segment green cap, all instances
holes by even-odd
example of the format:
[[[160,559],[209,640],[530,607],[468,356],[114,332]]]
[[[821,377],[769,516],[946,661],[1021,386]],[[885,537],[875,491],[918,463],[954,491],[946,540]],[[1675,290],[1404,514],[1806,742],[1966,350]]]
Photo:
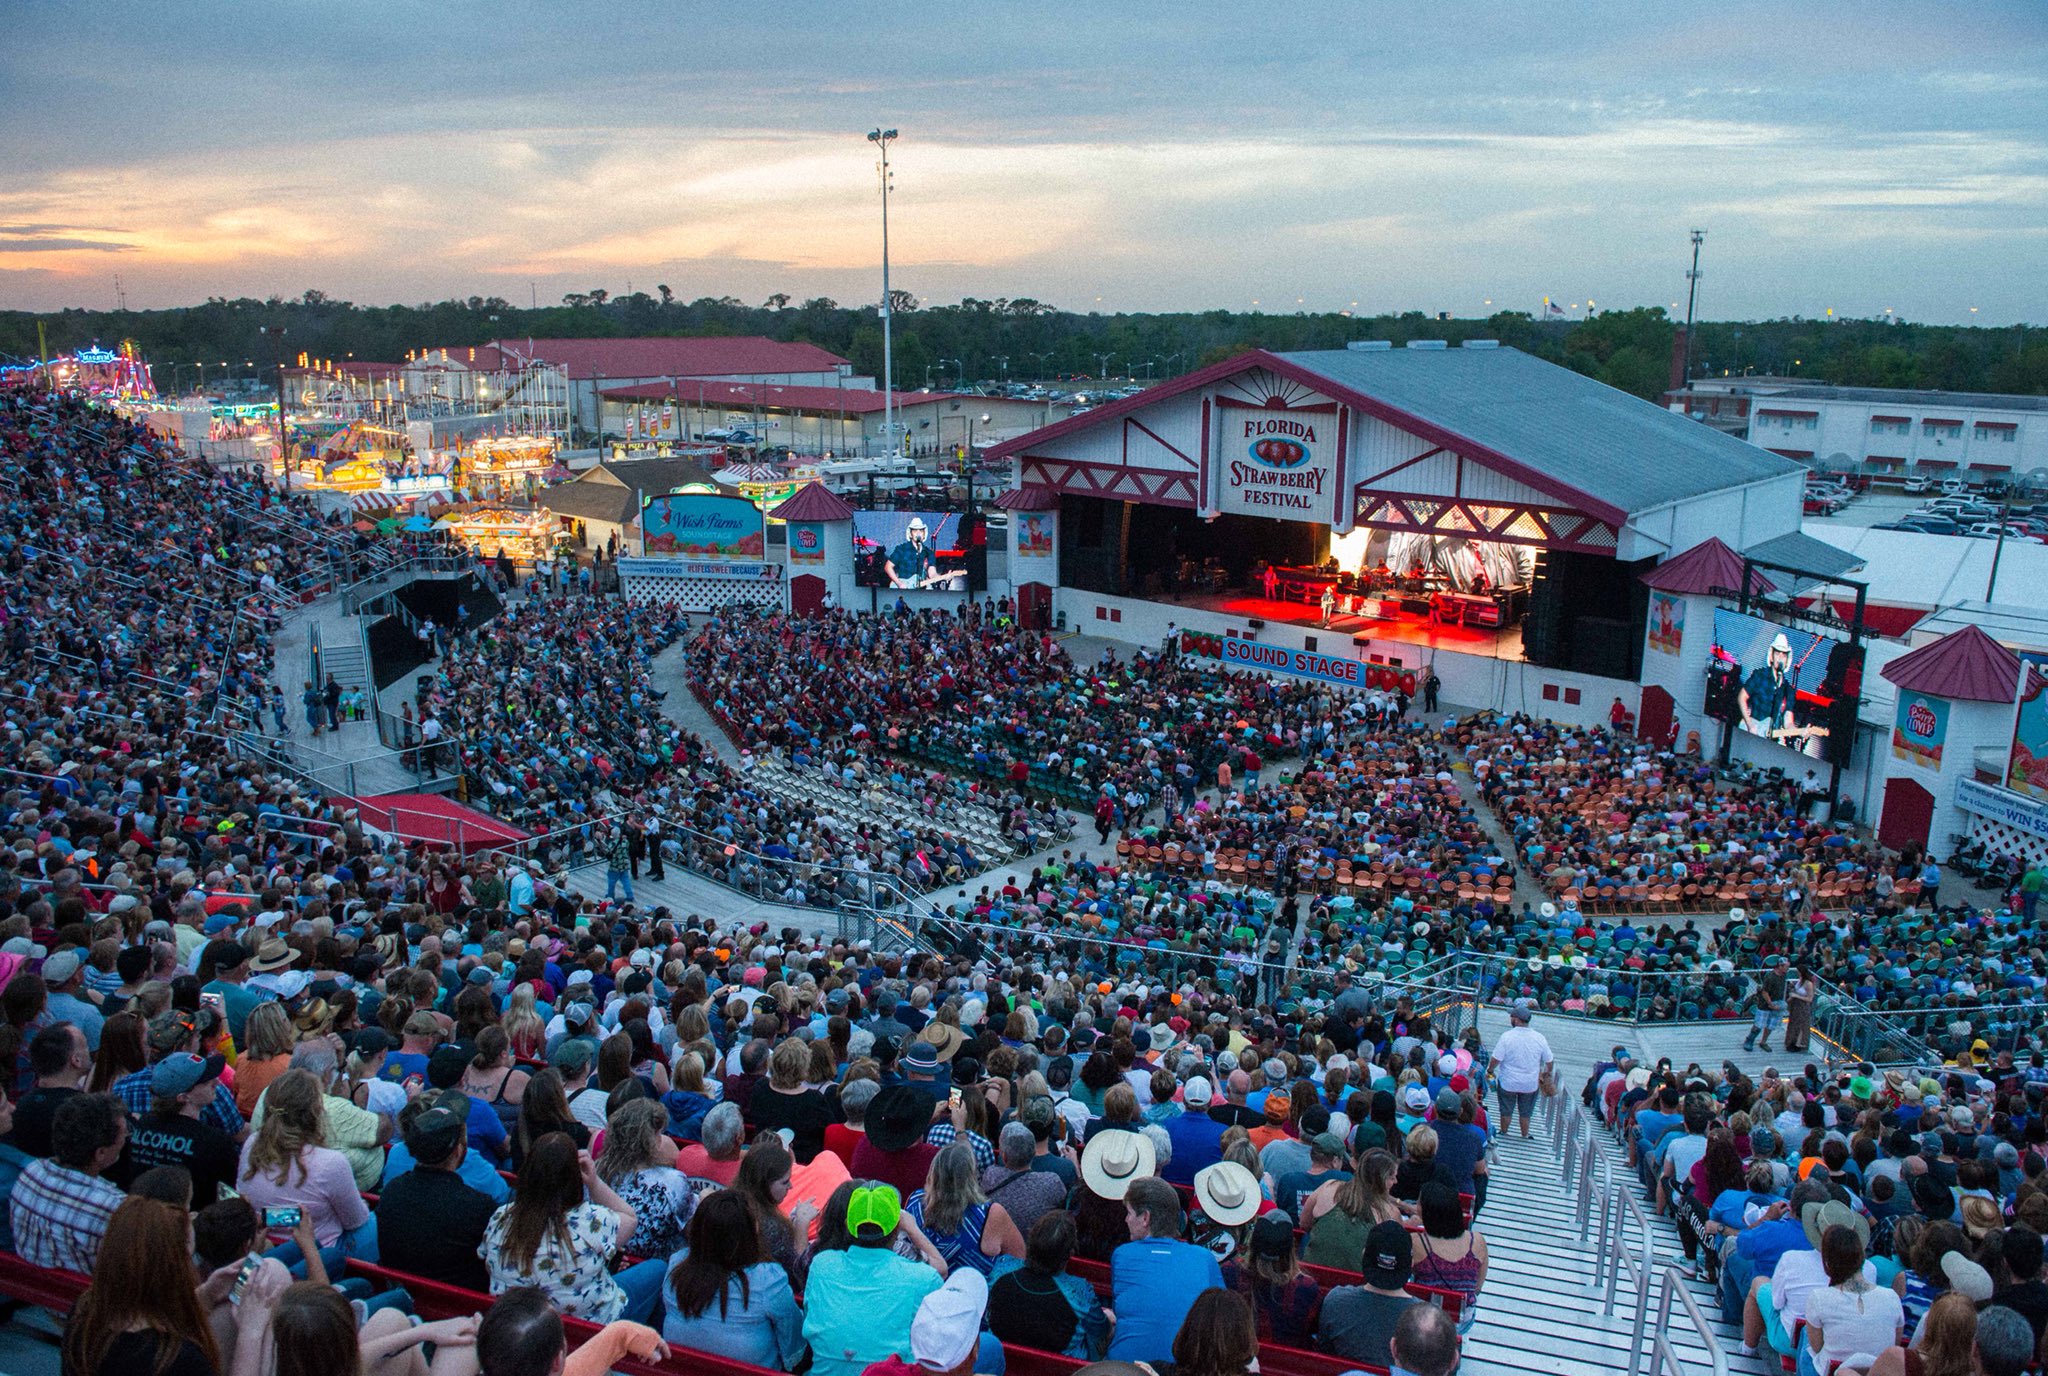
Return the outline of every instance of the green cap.
[[[894,1186],[882,1184],[857,1187],[849,1198],[847,1210],[847,1230],[855,1237],[886,1237],[893,1234],[899,1222],[901,1211],[900,1195]],[[862,1231],[872,1226],[876,1231],[870,1234]]]

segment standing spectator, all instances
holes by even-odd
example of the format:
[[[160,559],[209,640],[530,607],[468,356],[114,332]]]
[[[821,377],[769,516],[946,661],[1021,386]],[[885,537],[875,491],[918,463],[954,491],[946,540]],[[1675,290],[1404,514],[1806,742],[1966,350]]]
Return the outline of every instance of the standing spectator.
[[[329,728],[338,731],[340,720],[339,708],[341,696],[341,688],[333,674],[329,674],[325,684],[321,691],[321,702]]]
[[[1547,1040],[1530,1026],[1531,1012],[1527,1004],[1517,1003],[1510,1011],[1511,1026],[1496,1042],[1488,1066],[1488,1075],[1495,1080],[1501,1111],[1498,1131],[1505,1133],[1518,1113],[1520,1118],[1520,1133],[1523,1138],[1531,1137],[1530,1125],[1537,1096],[1554,1063],[1554,1057]]]
[[[1374,1224],[1360,1258],[1361,1285],[1334,1288],[1324,1297],[1317,1326],[1316,1348],[1361,1366],[1391,1367],[1390,1344],[1401,1313],[1419,1301],[1405,1291],[1412,1269],[1412,1246],[1407,1231],[1398,1220]]]
[[[632,867],[631,842],[625,826],[613,825],[606,847],[606,877],[604,898],[607,903],[613,901],[617,890],[623,885],[625,901],[634,902],[634,893],[630,871]]]
[[[103,1178],[119,1159],[127,1141],[128,1120],[119,1100],[111,1095],[80,1094],[61,1104],[52,1123],[52,1155],[24,1167],[9,1198],[10,1218],[16,1253],[32,1264],[56,1270],[91,1273],[110,1219],[122,1202],[123,1193]]]
[[[1174,1338],[1200,1292],[1222,1286],[1221,1270],[1212,1252],[1179,1239],[1183,1222],[1179,1195],[1172,1185],[1153,1176],[1130,1182],[1123,1199],[1131,1241],[1117,1248],[1111,1259],[1113,1298],[1111,1307],[1118,1321],[1107,1355],[1112,1360],[1147,1362],[1175,1360]]]

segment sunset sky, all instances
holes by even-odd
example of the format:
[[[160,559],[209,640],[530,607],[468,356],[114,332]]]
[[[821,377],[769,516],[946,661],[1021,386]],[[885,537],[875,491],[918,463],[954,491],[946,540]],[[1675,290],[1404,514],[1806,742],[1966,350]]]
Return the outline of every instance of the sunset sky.
[[[131,307],[320,290],[365,304],[495,294],[523,304],[592,288],[864,301],[878,295],[879,203],[869,127],[898,126],[891,243],[896,285],[930,300],[1027,295],[1070,309],[1446,310],[1458,315],[1597,299],[1601,308],[1683,302],[1690,227],[1708,229],[1701,311],[1712,319],[1836,313],[1992,323],[2048,318],[2048,7],[2040,3],[1721,3],[1208,4],[385,4],[14,0],[0,20],[0,308],[112,307],[117,273]]]

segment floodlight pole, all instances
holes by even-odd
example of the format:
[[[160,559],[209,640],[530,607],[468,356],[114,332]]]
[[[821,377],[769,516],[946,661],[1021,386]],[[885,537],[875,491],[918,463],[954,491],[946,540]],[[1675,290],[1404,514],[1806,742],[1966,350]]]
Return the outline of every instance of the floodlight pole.
[[[898,137],[897,129],[883,129],[878,127],[866,135],[869,141],[876,144],[880,152],[880,173],[882,200],[882,296],[880,310],[884,351],[882,387],[885,404],[885,441],[891,446],[890,457],[896,457],[896,448],[893,394],[892,343],[892,297],[890,283],[888,244],[888,204],[891,181],[888,158],[888,145]]]

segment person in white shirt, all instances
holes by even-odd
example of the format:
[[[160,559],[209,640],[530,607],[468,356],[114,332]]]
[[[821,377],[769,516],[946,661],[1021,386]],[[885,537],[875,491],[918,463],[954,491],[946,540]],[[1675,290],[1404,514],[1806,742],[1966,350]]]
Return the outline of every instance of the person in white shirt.
[[[1504,1133],[1515,1115],[1519,1111],[1521,1137],[1531,1137],[1531,1120],[1543,1073],[1555,1060],[1546,1038],[1529,1026],[1532,1014],[1527,1006],[1518,1003],[1510,1011],[1511,1027],[1496,1043],[1487,1071],[1496,1083],[1501,1112],[1498,1130]]]
[[[1903,1313],[1900,1298],[1892,1288],[1875,1285],[1875,1269],[1865,1261],[1865,1245],[1857,1227],[1837,1224],[1825,1230],[1820,1253],[1829,1284],[1811,1290],[1805,1298],[1806,1348],[1800,1354],[1800,1371],[1819,1376],[1831,1376],[1837,1365],[1850,1358],[1875,1357],[1903,1340]],[[1867,1360],[1856,1363],[1867,1369]]]

